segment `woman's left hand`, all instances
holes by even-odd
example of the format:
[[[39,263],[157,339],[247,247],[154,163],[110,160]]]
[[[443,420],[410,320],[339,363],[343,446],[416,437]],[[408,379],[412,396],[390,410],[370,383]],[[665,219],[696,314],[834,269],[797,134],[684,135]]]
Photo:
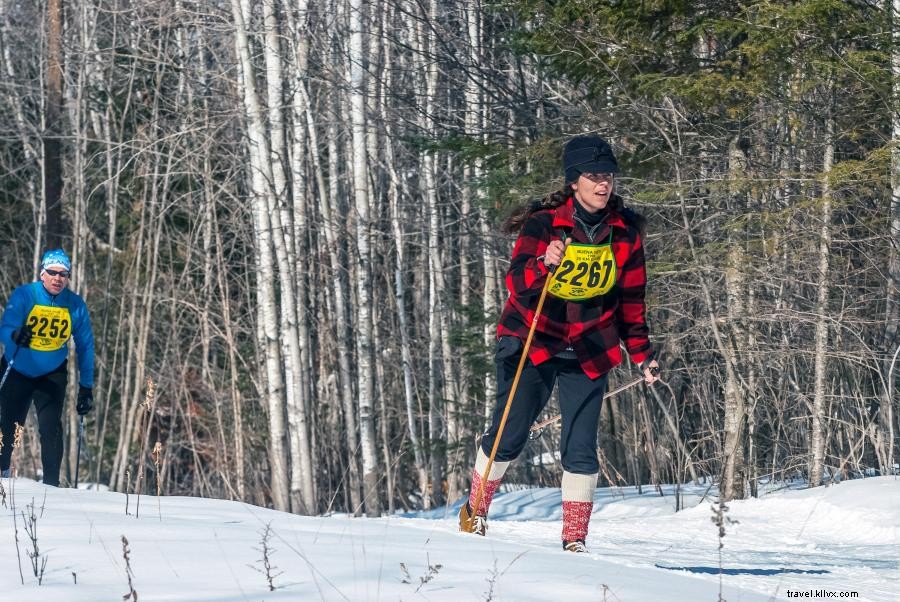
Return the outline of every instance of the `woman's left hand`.
[[[651,385],[659,380],[659,365],[656,360],[652,360],[652,361],[642,367],[643,369],[643,373],[646,384]]]

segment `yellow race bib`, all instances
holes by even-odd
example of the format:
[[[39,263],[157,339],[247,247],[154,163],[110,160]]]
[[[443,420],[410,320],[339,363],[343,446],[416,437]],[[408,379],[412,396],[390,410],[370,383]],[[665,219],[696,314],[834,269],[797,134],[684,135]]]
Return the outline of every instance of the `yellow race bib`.
[[[71,336],[71,317],[68,308],[39,305],[35,305],[28,316],[26,323],[31,329],[33,336],[30,345],[30,349],[38,351],[55,351],[63,347]]]
[[[616,281],[617,268],[611,244],[595,245],[579,243],[570,243],[567,247],[563,260],[551,277],[551,282],[549,292],[555,296],[568,300],[581,301],[609,293]]]

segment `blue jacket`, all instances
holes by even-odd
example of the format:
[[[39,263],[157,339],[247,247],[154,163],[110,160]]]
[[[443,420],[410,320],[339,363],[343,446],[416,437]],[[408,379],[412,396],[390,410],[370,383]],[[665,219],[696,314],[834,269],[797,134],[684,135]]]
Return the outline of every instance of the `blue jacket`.
[[[68,353],[68,340],[74,337],[78,359],[80,386],[93,387],[94,351],[94,339],[87,307],[81,297],[67,288],[55,297],[45,290],[42,282],[38,281],[20,286],[14,290],[0,320],[0,341],[5,347],[4,356],[8,362],[12,361],[16,346],[12,339],[13,331],[28,323],[31,327],[34,336],[29,347],[19,349],[12,368],[29,377],[36,378],[54,371],[66,360]]]

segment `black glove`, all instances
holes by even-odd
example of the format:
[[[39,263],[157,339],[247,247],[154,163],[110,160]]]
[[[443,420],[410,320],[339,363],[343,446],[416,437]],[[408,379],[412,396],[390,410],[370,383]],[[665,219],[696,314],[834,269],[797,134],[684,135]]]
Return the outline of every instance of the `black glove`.
[[[93,407],[92,403],[93,399],[92,388],[83,386],[79,386],[79,390],[77,398],[76,410],[79,416],[85,415],[91,411]]]
[[[20,347],[28,347],[30,344],[33,337],[33,333],[30,326],[26,325],[13,331],[12,335],[12,339],[15,344]]]

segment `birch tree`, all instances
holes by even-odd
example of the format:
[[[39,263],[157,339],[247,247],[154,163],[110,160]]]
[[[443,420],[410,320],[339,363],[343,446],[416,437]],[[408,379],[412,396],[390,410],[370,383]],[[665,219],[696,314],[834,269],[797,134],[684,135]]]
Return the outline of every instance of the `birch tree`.
[[[886,353],[883,370],[886,381],[883,410],[880,414],[882,428],[887,434],[887,467],[894,467],[895,450],[892,442],[896,440],[894,411],[895,400],[894,375],[898,373],[896,349],[900,349],[900,339],[898,339],[898,324],[900,324],[900,112],[898,108],[900,104],[900,0],[892,0],[892,3],[885,2],[886,8],[890,13],[892,43],[891,48],[892,97],[891,128],[891,190],[889,220],[889,258],[886,288],[885,345]]]
[[[829,101],[829,108],[825,118],[826,122],[825,147],[822,165],[822,186],[820,222],[817,293],[816,306],[814,378],[811,420],[810,462],[809,481],[810,486],[817,486],[821,484],[824,473],[826,432],[827,428],[826,388],[827,360],[829,332],[828,303],[830,288],[829,284],[830,276],[829,271],[832,234],[832,206],[830,176],[834,160],[834,125]]]
[[[273,504],[276,509],[286,510],[290,509],[287,442],[286,438],[284,386],[282,372],[282,359],[277,328],[279,321],[278,303],[274,285],[276,278],[276,269],[272,246],[273,229],[269,211],[274,204],[269,184],[274,181],[270,160],[271,155],[249,47],[246,24],[251,12],[248,0],[232,0],[231,5],[235,28],[234,43],[239,62],[248,133],[255,240],[255,259],[257,271],[257,293],[258,297],[257,326],[258,339],[265,362],[265,397],[269,415],[269,455]]]
[[[349,65],[351,121],[352,128],[353,191],[356,224],[357,268],[356,296],[359,310],[358,314],[356,338],[357,346],[357,389],[359,400],[359,418],[365,512],[369,516],[378,516],[381,512],[380,496],[378,491],[379,473],[376,449],[375,420],[373,411],[374,379],[372,350],[373,330],[371,307],[371,293],[373,286],[371,262],[369,189],[368,184],[368,162],[366,154],[365,60],[364,37],[364,5],[362,0],[351,0],[349,7],[350,40],[348,57]]]

